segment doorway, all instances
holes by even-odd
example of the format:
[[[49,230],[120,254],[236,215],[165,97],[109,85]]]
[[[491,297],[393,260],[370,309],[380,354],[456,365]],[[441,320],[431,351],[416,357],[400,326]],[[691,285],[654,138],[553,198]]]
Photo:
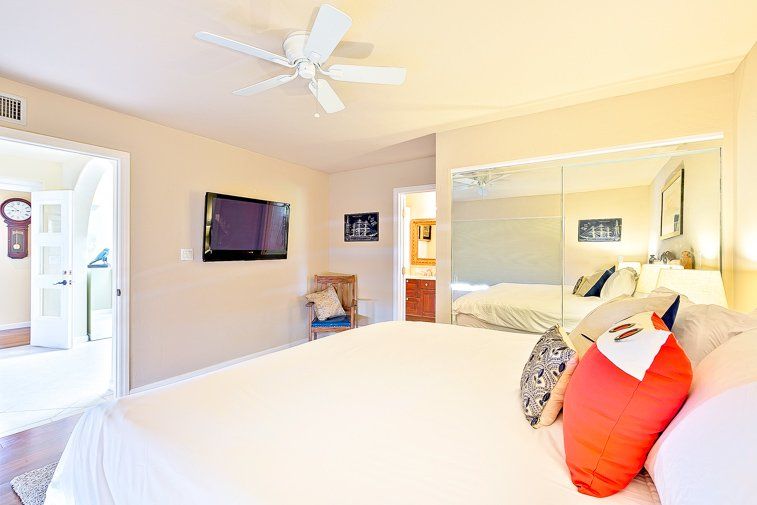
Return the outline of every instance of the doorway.
[[[7,236],[7,251],[0,251],[0,363],[0,437],[78,413],[106,399],[123,395],[128,388],[127,267],[128,199],[128,155],[103,149],[0,127],[0,232]]]
[[[398,188],[394,189],[394,228],[395,242],[393,275],[394,279],[394,291],[393,314],[395,320],[405,320],[435,322],[436,270],[436,193],[434,184],[410,187]]]

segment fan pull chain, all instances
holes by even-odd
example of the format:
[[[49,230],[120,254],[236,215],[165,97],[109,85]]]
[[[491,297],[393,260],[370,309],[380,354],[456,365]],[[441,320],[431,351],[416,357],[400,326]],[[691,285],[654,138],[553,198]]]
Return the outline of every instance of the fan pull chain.
[[[320,104],[319,97],[320,87],[319,87],[317,79],[316,80],[313,76],[312,81],[315,87],[316,92],[315,93],[316,100],[315,103],[315,111],[313,115],[314,118],[320,118],[319,105]]]

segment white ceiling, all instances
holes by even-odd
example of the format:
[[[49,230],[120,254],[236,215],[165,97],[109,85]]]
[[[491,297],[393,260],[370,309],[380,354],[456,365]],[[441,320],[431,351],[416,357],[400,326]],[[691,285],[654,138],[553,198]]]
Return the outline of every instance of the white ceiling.
[[[135,0],[116,2],[97,0],[3,0],[4,25],[0,33],[0,74],[5,76],[161,123],[329,172],[433,154],[433,138],[426,135],[449,128],[522,113],[549,101],[580,96],[582,100],[730,72],[756,41],[757,3],[753,0],[685,0],[617,2],[583,0],[579,2],[494,0],[465,1],[453,0],[348,0],[332,2],[354,19],[346,38],[352,43],[337,49],[360,59],[334,58],[329,62],[405,66],[409,70],[406,84],[398,87],[337,83],[333,86],[347,105],[346,111],[314,119],[315,103],[300,80],[259,95],[239,98],[230,91],[280,73],[280,67],[195,40],[194,32],[207,29],[281,54],[281,43],[287,32],[308,27],[318,0]],[[388,147],[424,136],[393,153]]]
[[[523,197],[542,195],[559,195],[563,190],[566,194],[650,185],[660,172],[674,156],[678,159],[685,160],[704,155],[720,148],[720,140],[709,140],[682,144],[649,147],[631,151],[588,155],[576,158],[504,167],[484,168],[453,174],[453,201],[461,201]],[[480,182],[486,183],[483,191]],[[716,170],[720,168],[716,165],[711,168]]]
[[[84,163],[92,158],[92,157],[68,151],[14,141],[0,139],[0,156],[7,156],[32,160],[59,163]],[[0,167],[1,174],[4,167]]]
[[[526,170],[513,170],[504,177],[496,180],[487,185],[483,197],[480,188],[470,185],[471,179],[466,177],[454,177],[455,182],[453,189],[453,200],[458,201],[507,198],[543,195],[559,195],[564,188],[565,193],[573,193],[650,185],[670,157],[623,161],[618,163],[588,165],[566,169],[564,179],[559,166],[537,168]]]

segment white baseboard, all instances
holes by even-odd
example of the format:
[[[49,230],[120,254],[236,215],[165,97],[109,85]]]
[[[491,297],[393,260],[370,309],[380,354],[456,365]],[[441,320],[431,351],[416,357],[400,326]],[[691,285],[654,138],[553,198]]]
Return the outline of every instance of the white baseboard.
[[[30,326],[30,322],[17,322],[19,323],[14,323],[0,324],[0,331],[4,330],[8,330],[25,328],[29,328]]]
[[[134,388],[130,390],[129,394],[137,393],[168,385],[198,376],[230,366],[239,363],[265,355],[299,345],[307,342],[307,339],[302,339],[276,347],[268,349],[220,363],[214,365],[190,372],[159,381]]]

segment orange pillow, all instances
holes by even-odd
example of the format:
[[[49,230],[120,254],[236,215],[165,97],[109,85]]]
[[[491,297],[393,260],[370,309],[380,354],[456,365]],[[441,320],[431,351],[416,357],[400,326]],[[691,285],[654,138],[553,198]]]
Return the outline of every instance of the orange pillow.
[[[641,469],[652,446],[685,402],[692,379],[692,370],[689,360],[659,316],[652,312],[645,312],[621,321],[600,336],[579,362],[566,391],[563,409],[563,419],[566,459],[573,482],[581,493],[598,497],[609,496],[625,488]]]

